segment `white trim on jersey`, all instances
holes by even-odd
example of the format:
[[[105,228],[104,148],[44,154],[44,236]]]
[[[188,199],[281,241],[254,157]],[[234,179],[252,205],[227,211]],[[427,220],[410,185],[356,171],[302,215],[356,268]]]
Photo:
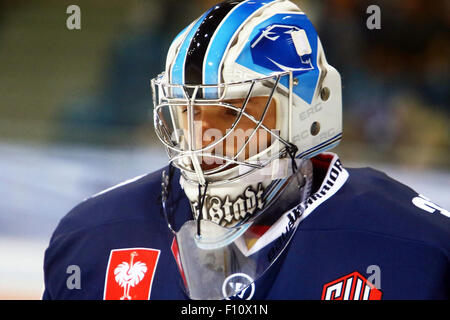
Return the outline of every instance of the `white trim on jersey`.
[[[254,243],[254,245],[249,248],[247,246],[244,239],[240,238],[235,244],[237,245],[244,255],[248,256],[260,250],[285,233],[295,215],[293,210],[302,210],[303,212],[300,216],[296,218],[294,229],[298,226],[300,222],[307,218],[317,207],[335,194],[346,182],[349,176],[348,171],[343,168],[337,155],[333,153],[323,153],[333,156],[325,177],[318,191],[309,197],[306,201],[285,213]]]

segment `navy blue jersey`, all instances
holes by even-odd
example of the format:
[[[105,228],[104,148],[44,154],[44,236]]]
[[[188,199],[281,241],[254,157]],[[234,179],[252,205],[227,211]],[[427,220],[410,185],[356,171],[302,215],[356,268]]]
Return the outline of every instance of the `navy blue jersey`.
[[[235,297],[239,299],[338,299],[351,300],[390,299],[450,299],[450,232],[449,213],[415,191],[380,172],[369,168],[347,169],[342,167],[338,158],[329,153],[313,159],[316,181],[314,192],[307,201],[308,205],[302,220],[287,249],[265,274]],[[182,280],[176,258],[177,249],[168,232],[161,205],[161,170],[136,178],[85,200],[62,218],[51,239],[45,254],[44,268],[45,288],[43,299],[188,299],[181,286]],[[191,215],[189,203],[178,182],[180,172],[176,172],[170,190],[174,210],[187,216]],[[127,277],[132,267],[136,278],[132,281]]]

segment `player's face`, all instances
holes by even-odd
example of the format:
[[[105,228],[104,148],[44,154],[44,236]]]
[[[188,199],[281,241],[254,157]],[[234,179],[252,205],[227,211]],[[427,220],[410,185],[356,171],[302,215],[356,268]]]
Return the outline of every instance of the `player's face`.
[[[229,136],[208,152],[214,155],[232,157],[236,156],[241,149],[237,159],[242,161],[251,157],[267,148],[271,143],[271,134],[260,127],[252,136],[252,133],[257,126],[257,124],[246,116],[242,116]],[[207,105],[209,106],[194,106],[193,111],[195,138],[195,148],[203,148],[218,140],[225,135],[237,119],[239,112],[222,106]],[[252,97],[248,102],[244,111],[258,121],[262,118],[268,99],[267,97]],[[268,130],[274,130],[276,126],[276,108],[275,101],[272,100],[264,116],[262,123]],[[224,162],[220,159],[214,158],[202,157],[201,165],[203,170],[209,170],[219,166]],[[188,130],[188,117],[187,106],[181,107],[183,130]],[[240,109],[244,102],[244,98],[224,101]],[[248,144],[244,145],[248,139]]]

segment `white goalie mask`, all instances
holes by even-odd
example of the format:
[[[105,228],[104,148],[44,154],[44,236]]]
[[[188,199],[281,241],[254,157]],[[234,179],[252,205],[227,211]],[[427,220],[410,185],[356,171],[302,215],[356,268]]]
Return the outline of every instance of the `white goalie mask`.
[[[186,28],[175,38],[168,52],[165,71],[152,81],[154,108],[154,122],[156,133],[166,148],[172,165],[181,171],[180,183],[190,201],[193,212],[193,218],[178,228],[168,221],[178,244],[186,291],[192,299],[226,298],[238,292],[231,290],[225,294],[220,288],[222,281],[234,273],[243,272],[255,280],[275,261],[287,243],[273,251],[270,258],[261,263],[261,256],[283,233],[277,233],[258,250],[249,248],[237,264],[242,266],[231,269],[219,264],[213,267],[202,263],[202,257],[209,255],[202,250],[212,250],[219,261],[226,255],[242,255],[242,243],[255,242],[254,226],[264,224],[264,230],[269,230],[279,222],[287,211],[302,203],[310,190],[312,175],[311,165],[307,159],[337,145],[342,137],[342,110],[340,74],[326,61],[323,49],[315,29],[305,14],[293,2],[281,0],[237,0],[223,2],[211,8]],[[286,202],[278,210],[274,210],[274,203],[281,198]],[[291,190],[288,196],[280,193]]]

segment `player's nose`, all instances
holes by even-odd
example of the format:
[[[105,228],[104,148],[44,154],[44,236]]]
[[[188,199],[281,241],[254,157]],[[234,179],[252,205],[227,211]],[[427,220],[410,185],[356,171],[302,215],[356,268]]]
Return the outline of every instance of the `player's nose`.
[[[221,119],[216,119],[216,115],[213,109],[214,108],[208,108],[208,106],[201,106],[196,109],[195,117],[195,121],[201,126],[201,130],[203,134],[206,130],[215,128],[217,123]]]
[[[197,147],[205,148],[210,143],[210,139],[206,139],[205,137],[209,136],[209,131],[213,130],[218,126],[216,126],[218,119],[215,119],[215,115],[213,110],[207,106],[197,106],[195,112],[195,122],[197,135],[196,136],[196,143]]]

